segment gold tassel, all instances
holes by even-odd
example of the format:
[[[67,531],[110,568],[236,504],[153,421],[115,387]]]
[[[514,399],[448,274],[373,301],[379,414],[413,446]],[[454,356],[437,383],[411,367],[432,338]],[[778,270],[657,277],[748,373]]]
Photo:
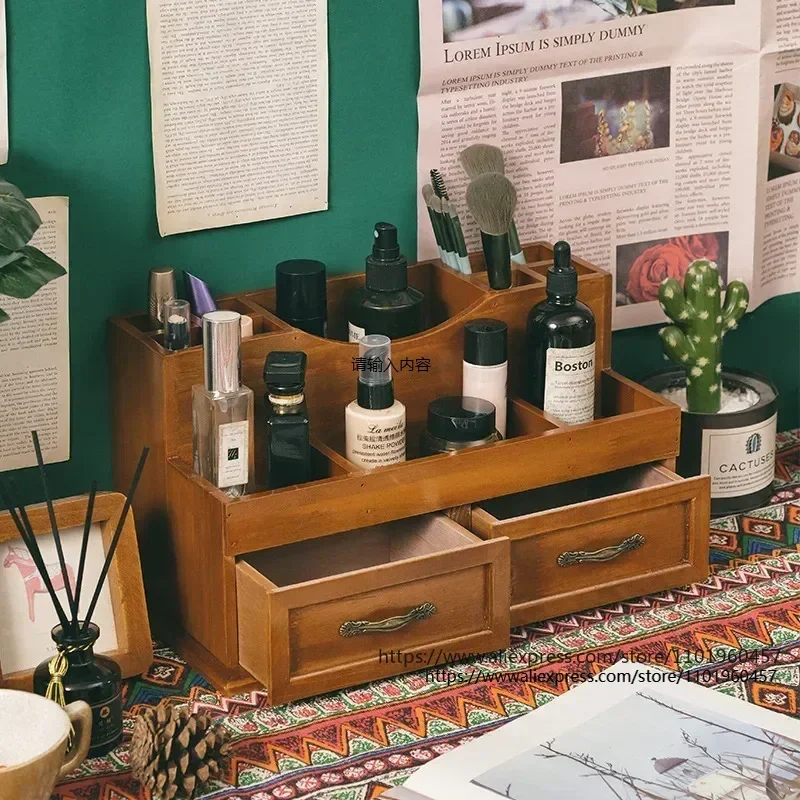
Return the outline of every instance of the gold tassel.
[[[50,679],[45,695],[47,699],[55,702],[63,708],[66,706],[63,679],[67,672],[69,667],[69,663],[66,654],[64,650],[59,650],[58,654],[49,661],[48,667]],[[74,730],[70,722],[70,729],[67,741],[67,753],[72,748],[74,737]]]

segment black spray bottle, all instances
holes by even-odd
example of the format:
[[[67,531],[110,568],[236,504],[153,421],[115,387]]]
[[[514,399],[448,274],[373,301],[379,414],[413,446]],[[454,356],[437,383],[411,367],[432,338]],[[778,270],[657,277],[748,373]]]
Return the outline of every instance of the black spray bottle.
[[[365,286],[355,291],[350,299],[348,322],[348,341],[357,342],[366,335],[380,334],[395,339],[419,333],[423,328],[423,293],[408,285],[407,270],[408,266],[407,259],[400,252],[396,227],[390,223],[380,222],[375,225],[372,254],[366,258]]]
[[[554,264],[547,272],[546,299],[532,308],[527,319],[526,346],[529,358],[527,396],[530,402],[568,424],[580,424],[594,419],[595,390],[595,319],[591,309],[577,300],[578,288],[578,277],[571,260],[570,246],[567,242],[561,241],[554,245]]]
[[[305,376],[307,357],[304,352],[289,352],[273,351],[267,357],[264,370],[264,379],[266,386],[267,463],[268,485],[272,489],[303,483],[311,480],[309,421],[305,399]]]

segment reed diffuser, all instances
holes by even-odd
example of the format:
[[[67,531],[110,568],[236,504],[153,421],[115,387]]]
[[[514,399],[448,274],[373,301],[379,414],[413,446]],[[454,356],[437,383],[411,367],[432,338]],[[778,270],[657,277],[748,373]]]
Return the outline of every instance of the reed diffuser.
[[[92,733],[89,757],[99,757],[113,750],[122,740],[121,670],[117,663],[108,657],[94,654],[94,646],[100,634],[98,626],[91,621],[123,530],[149,451],[144,447],[132,480],[100,573],[85,613],[80,619],[81,598],[83,594],[86,560],[97,488],[93,481],[88,498],[77,573],[74,586],[69,578],[60,535],[48,486],[38,434],[34,431],[32,437],[56,550],[67,600],[67,610],[62,606],[45,564],[25,507],[17,501],[13,488],[0,483],[0,496],[33,560],[50,597],[60,624],[53,628],[51,635],[56,645],[57,654],[41,663],[34,672],[34,691],[64,706],[79,699],[89,703],[93,713]]]

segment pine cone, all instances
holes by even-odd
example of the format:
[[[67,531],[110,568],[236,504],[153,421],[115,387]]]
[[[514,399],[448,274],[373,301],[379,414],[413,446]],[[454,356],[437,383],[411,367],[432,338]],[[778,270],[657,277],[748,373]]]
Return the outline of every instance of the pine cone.
[[[152,792],[153,797],[162,800],[171,800],[176,797],[189,798],[210,779],[218,777],[222,768],[222,762],[228,748],[229,734],[223,727],[213,725],[210,716],[203,714],[193,715],[185,708],[178,708],[161,703],[157,708],[145,710],[135,721],[130,750],[130,763],[133,777]]]

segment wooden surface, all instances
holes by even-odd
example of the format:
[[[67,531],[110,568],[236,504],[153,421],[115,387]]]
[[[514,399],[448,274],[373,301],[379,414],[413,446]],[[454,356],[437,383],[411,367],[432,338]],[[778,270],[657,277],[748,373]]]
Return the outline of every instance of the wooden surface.
[[[516,516],[499,519],[496,515],[500,501],[487,504],[495,513],[476,505],[472,512],[473,531],[486,538],[507,537],[511,540],[512,578],[512,624],[519,625],[703,579],[708,576],[709,504],[709,477],[683,479],[661,466],[648,466],[636,471],[635,483],[629,474],[619,480],[625,491],[570,504],[568,497],[559,497],[560,506],[525,514],[525,505],[538,510],[542,500],[535,491],[508,501]],[[641,548],[623,553],[610,560],[559,566],[557,557],[571,551],[596,551],[616,546],[637,533],[645,538]],[[607,479],[605,488],[614,482]]]
[[[436,595],[467,591],[470,580],[481,586],[485,603],[489,586],[495,586],[499,550],[480,543],[458,550],[459,570],[443,571],[447,559],[436,553],[420,557],[431,567],[423,574],[397,563],[353,565],[356,575],[404,575],[407,585],[397,581],[374,587],[375,598],[355,600],[353,580],[342,573],[336,552],[331,573],[281,587],[239,559],[261,551],[294,546],[319,554],[327,551],[323,538],[447,508],[456,518],[469,524],[471,505],[489,498],[677,456],[679,439],[679,409],[610,370],[611,276],[576,258],[580,299],[592,308],[597,321],[597,419],[571,428],[519,398],[525,370],[524,334],[528,310],[545,297],[545,277],[553,252],[547,244],[526,246],[528,265],[514,271],[512,288],[501,293],[489,290],[480,254],[470,256],[475,273],[467,277],[432,261],[410,266],[408,280],[426,294],[427,331],[392,343],[395,394],[407,407],[408,462],[364,473],[344,458],[344,407],[356,396],[356,345],[334,339],[346,335],[346,298],[363,280],[363,273],[330,279],[328,285],[330,339],[323,339],[292,328],[275,317],[273,288],[224,298],[219,304],[253,316],[258,333],[242,343],[243,381],[255,391],[256,448],[262,447],[263,362],[270,351],[300,349],[308,355],[307,396],[314,445],[316,481],[267,492],[257,466],[254,492],[233,501],[191,470],[191,386],[202,381],[202,348],[198,345],[174,354],[164,350],[142,315],[112,320],[111,355],[116,385],[115,458],[118,486],[127,478],[139,447],[157,437],[158,478],[148,483],[141,499],[151,528],[141,536],[148,556],[150,598],[192,660],[226,688],[244,686],[241,663],[272,684],[277,697],[293,697],[341,684],[346,671],[352,684],[373,674],[373,664],[314,626],[318,601],[331,617],[362,601],[364,612],[413,607],[411,586],[422,586]],[[506,321],[509,331],[509,439],[451,455],[419,458],[418,441],[431,399],[460,393],[464,321],[487,316]],[[492,646],[508,631],[476,632],[477,616],[466,617],[471,650]],[[256,623],[243,633],[243,611],[253,608]],[[428,619],[433,638],[441,643],[444,634]],[[296,661],[281,662],[277,652],[291,651]],[[320,656],[322,641],[339,653]],[[132,394],[125,388],[136,380],[140,383]],[[324,602],[313,599],[325,587]]]
[[[133,514],[129,512],[107,578],[114,616],[118,645],[116,650],[104,653],[119,664],[124,678],[137,675],[148,669],[153,659],[152,644]],[[125,499],[123,495],[109,492],[97,493],[93,514],[94,523],[100,526],[106,553],[113,536]],[[83,526],[87,507],[86,496],[54,501],[56,521],[60,531]],[[6,675],[2,674],[2,653],[0,653],[0,687],[28,690],[32,689],[33,669]],[[46,503],[27,508],[30,523],[37,537],[48,535],[51,529]],[[0,515],[0,544],[19,539],[19,534],[9,513],[3,511]],[[82,595],[89,600],[95,587],[86,582]],[[65,597],[62,592],[60,598],[68,614]],[[42,603],[51,601],[48,596],[41,599]]]
[[[453,653],[503,649],[509,642],[509,553],[507,540],[483,542],[445,516],[409,520],[290,545],[240,560],[237,564],[240,652],[240,663],[267,686],[272,704],[377,679],[431,663],[438,652],[440,662]],[[339,626],[348,621],[380,621],[399,616],[426,602],[437,608],[432,617],[412,621],[398,630],[342,637]],[[402,660],[379,655],[390,650],[406,654]]]

